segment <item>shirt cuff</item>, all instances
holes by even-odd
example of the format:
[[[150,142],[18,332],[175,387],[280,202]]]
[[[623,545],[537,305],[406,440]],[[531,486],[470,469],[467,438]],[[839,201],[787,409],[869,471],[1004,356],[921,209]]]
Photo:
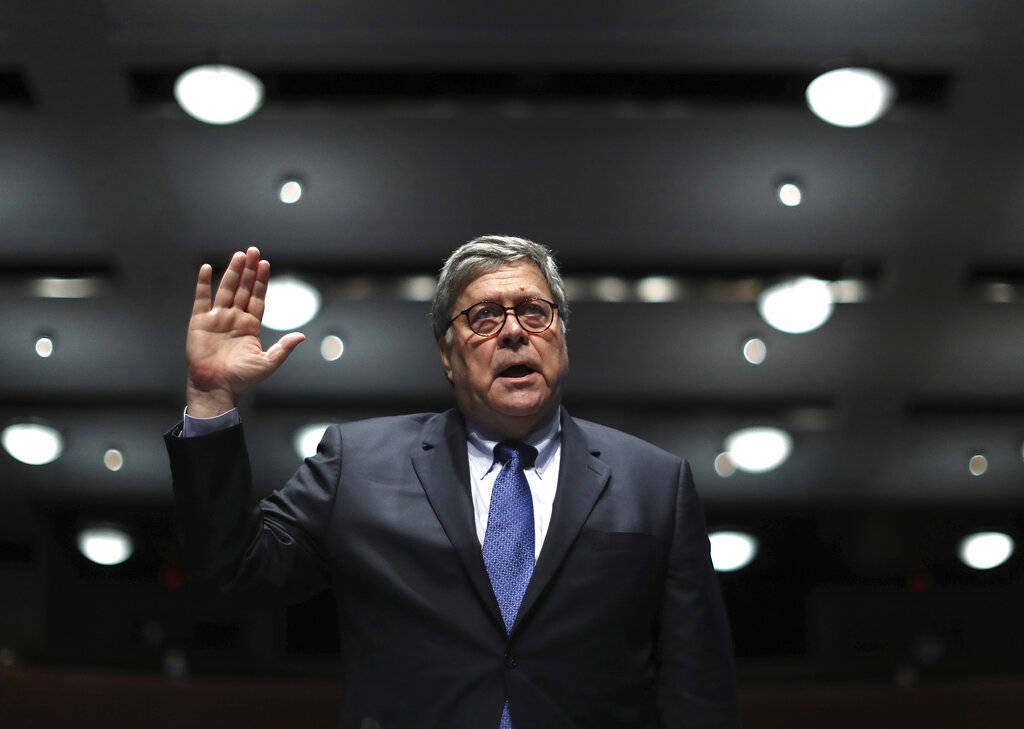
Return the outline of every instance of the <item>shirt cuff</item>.
[[[219,415],[207,418],[201,418],[188,415],[186,407],[183,417],[182,437],[186,438],[206,435],[240,424],[240,418],[237,407]]]

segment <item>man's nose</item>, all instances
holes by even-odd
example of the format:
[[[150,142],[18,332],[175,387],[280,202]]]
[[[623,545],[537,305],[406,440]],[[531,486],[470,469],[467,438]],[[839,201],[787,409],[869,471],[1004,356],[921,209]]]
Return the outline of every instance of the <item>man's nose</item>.
[[[508,311],[506,317],[503,327],[500,333],[500,341],[505,346],[518,346],[525,343],[527,334],[520,324],[513,311]]]

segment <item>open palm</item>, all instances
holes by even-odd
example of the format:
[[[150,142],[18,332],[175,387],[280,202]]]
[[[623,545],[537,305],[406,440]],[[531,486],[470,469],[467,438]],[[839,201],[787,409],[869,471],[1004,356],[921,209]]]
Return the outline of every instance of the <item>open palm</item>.
[[[260,329],[270,271],[269,261],[261,260],[258,248],[251,247],[244,253],[240,251],[234,254],[212,299],[212,267],[205,263],[200,269],[186,343],[186,352],[189,370],[187,395],[190,413],[201,417],[231,408],[244,390],[271,375],[305,337],[296,331],[285,335],[264,352],[260,342]]]

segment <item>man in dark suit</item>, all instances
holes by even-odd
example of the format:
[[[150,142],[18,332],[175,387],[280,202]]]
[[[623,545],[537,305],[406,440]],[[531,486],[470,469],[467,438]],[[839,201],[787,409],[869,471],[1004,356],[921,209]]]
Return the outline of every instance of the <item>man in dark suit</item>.
[[[686,462],[627,434],[570,417],[559,404],[569,367],[565,330],[569,310],[559,272],[547,248],[523,239],[488,235],[457,248],[443,267],[431,312],[442,363],[458,407],[443,414],[419,414],[330,426],[317,451],[284,487],[251,508],[249,462],[235,405],[239,393],[274,372],[304,335],[289,333],[264,352],[258,338],[270,266],[254,247],[234,255],[211,303],[212,268],[201,267],[187,342],[189,369],[186,420],[167,435],[186,566],[195,578],[212,580],[228,591],[258,590],[294,601],[329,584],[336,597],[343,659],[341,726],[346,728],[547,729],[735,727],[737,718],[731,642],[696,492]]]

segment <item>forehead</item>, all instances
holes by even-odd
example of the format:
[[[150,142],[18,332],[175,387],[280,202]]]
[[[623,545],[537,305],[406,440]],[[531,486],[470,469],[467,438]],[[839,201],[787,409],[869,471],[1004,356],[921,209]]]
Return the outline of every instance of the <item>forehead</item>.
[[[458,304],[463,307],[484,299],[500,301],[534,297],[551,298],[551,292],[544,276],[535,264],[527,260],[519,260],[484,272],[470,281],[464,288],[458,298]]]

